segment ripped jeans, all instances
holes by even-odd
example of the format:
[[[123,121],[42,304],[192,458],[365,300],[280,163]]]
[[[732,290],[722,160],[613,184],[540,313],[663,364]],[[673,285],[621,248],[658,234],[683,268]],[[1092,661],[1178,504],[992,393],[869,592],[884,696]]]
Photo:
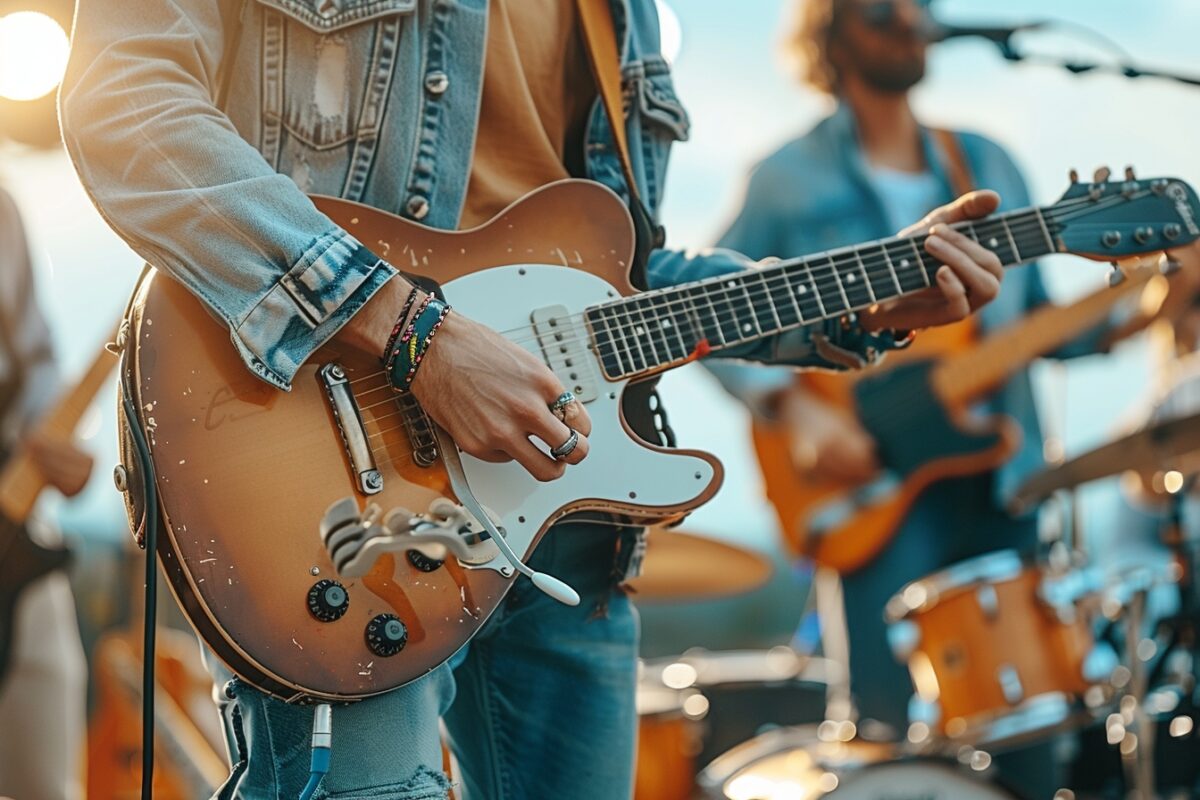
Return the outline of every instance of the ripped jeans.
[[[529,563],[570,583],[583,596],[579,607],[566,607],[543,594],[521,577],[476,639],[449,664],[398,690],[334,709],[332,764],[316,795],[316,799],[443,800],[451,784],[443,772],[438,720],[443,719],[462,782],[454,790],[459,800],[619,800],[631,796],[636,725],[635,696],[638,619],[630,600],[613,589],[613,551],[618,531],[598,525],[562,524],[549,531]],[[308,778],[313,707],[286,704],[232,678],[229,672],[206,652],[234,769],[213,800],[272,800],[297,797]]]

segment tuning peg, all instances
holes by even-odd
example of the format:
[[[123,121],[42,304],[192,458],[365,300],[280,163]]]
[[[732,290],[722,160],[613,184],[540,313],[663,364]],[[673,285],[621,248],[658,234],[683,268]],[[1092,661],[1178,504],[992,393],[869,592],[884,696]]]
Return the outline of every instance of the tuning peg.
[[[1069,179],[1072,184],[1079,183],[1079,174],[1077,170],[1073,168],[1069,170]]]
[[[1116,261],[1111,262],[1112,270],[1109,274],[1109,283],[1110,287],[1115,287],[1123,283],[1126,278],[1126,276]]]
[[[1105,166],[1095,170],[1093,180],[1094,183],[1102,183],[1107,182],[1111,174],[1111,170]]]
[[[1136,181],[1135,171],[1133,166],[1127,166],[1124,171],[1126,181]]]

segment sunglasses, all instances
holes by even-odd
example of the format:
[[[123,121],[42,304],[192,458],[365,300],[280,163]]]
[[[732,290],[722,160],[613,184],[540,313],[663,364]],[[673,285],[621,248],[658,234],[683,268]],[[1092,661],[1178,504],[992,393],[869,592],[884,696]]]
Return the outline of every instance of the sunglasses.
[[[867,26],[877,29],[885,29],[893,26],[899,16],[898,3],[902,1],[911,2],[921,14],[928,14],[932,0],[868,0],[864,2],[856,2],[852,3],[859,17]]]

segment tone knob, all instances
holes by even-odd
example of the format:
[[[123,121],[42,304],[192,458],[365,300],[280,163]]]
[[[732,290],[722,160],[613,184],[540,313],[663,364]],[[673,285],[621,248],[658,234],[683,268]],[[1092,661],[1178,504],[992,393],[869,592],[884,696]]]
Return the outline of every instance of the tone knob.
[[[407,550],[407,557],[410,563],[417,569],[424,572],[432,572],[440,568],[445,561],[431,558],[419,551],[414,549]]]
[[[375,617],[368,623],[365,633],[367,645],[371,652],[380,657],[390,657],[400,652],[405,646],[407,639],[407,629],[403,622],[396,616],[392,614],[382,614]]]
[[[314,584],[310,589],[307,596],[307,603],[310,613],[317,619],[323,622],[332,622],[341,618],[348,611],[349,601],[348,593],[343,585],[333,580],[324,579]]]

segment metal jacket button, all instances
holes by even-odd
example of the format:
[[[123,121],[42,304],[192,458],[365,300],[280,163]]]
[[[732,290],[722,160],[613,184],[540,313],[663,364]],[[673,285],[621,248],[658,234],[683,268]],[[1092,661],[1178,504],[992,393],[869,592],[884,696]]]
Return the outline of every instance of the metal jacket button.
[[[424,85],[427,91],[433,95],[440,95],[448,89],[449,83],[448,75],[444,71],[438,70],[434,70],[427,74],[424,81]]]
[[[420,220],[427,216],[429,209],[429,202],[425,197],[418,195],[413,195],[406,202],[405,209],[408,215],[415,220]]]

